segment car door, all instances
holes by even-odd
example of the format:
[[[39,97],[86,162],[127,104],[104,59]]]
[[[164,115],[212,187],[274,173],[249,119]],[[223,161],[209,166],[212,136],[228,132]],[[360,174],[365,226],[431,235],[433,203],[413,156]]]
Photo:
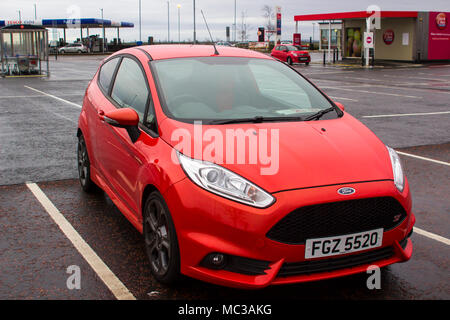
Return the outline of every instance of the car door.
[[[103,121],[99,121],[97,132],[97,140],[98,166],[106,182],[119,199],[122,202],[138,217],[139,210],[138,205],[139,201],[138,182],[138,178],[141,166],[145,164],[145,156],[140,148],[140,141],[132,142],[126,129],[112,126]],[[106,103],[99,112],[104,113],[115,110],[119,108],[132,108],[138,113],[141,126],[146,120],[147,110],[151,100],[150,92],[146,75],[138,59],[130,55],[125,55],[122,59],[119,65],[112,83],[110,93],[108,96],[109,103]],[[140,128],[141,134],[146,134]]]
[[[285,46],[280,46],[279,49],[279,59],[283,61],[287,61],[287,59],[288,53],[284,51],[288,48]]]

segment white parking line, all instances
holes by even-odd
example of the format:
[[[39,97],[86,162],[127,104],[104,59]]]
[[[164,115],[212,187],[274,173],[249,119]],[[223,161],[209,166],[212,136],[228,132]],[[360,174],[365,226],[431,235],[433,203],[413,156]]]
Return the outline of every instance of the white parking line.
[[[408,95],[404,95],[391,93],[381,92],[369,91],[361,90],[349,89],[338,87],[332,87],[328,86],[325,88],[332,89],[341,90],[355,92],[367,93],[371,94],[386,95],[393,96],[410,98],[417,99],[422,99],[422,97],[412,96]]]
[[[394,114],[376,115],[366,116],[362,116],[362,118],[374,118],[393,117],[412,116],[420,116],[431,115],[446,114],[450,114],[450,111],[444,111],[440,112],[436,112],[422,113],[418,113],[400,114]]]
[[[82,106],[72,102],[58,97],[44,92],[39,90],[25,85],[24,87],[26,88],[42,94],[46,96],[50,97],[63,102],[79,108],[83,107]]]
[[[450,245],[450,239],[448,239],[439,235],[434,234],[416,227],[413,228],[413,229],[415,233],[416,233],[434,240],[438,241],[447,245]]]
[[[449,166],[450,166],[450,163],[433,159],[425,157],[415,155],[408,153],[403,152],[396,150],[397,153],[402,155],[414,158],[431,162],[438,164]]]
[[[36,183],[26,183],[27,186],[61,230],[96,273],[118,300],[137,300],[133,295],[117,277],[85,241],[53,204],[39,187]]]
[[[337,100],[345,100],[357,102],[359,101],[355,99],[353,99],[340,97],[330,96],[328,96],[334,100],[336,99]]]

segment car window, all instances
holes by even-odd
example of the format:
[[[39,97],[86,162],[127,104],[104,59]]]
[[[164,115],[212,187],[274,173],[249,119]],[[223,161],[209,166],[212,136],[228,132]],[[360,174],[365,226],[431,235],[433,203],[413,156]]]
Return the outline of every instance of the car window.
[[[125,57],[122,61],[119,67],[112,91],[111,96],[121,107],[134,109],[139,115],[140,122],[144,122],[144,116],[149,93],[146,81],[142,70],[136,61],[130,58]]]
[[[298,51],[297,47],[293,46],[287,46],[286,48],[290,51]]]
[[[111,80],[118,62],[121,59],[117,58],[113,58],[104,64],[103,65],[100,70],[99,79],[100,86],[108,93],[110,88]]]
[[[280,46],[279,50],[283,51],[284,50],[287,48],[284,46]]]

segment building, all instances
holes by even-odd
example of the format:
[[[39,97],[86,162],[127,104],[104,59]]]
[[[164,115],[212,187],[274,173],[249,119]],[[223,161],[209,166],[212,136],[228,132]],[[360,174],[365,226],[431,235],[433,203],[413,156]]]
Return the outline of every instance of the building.
[[[348,12],[302,15],[293,16],[298,30],[298,21],[321,21],[319,25],[321,30],[320,45],[322,49],[328,49],[328,39],[331,39],[330,48],[336,47],[341,49],[343,58],[360,58],[364,51],[364,32],[371,30],[374,34],[370,40],[373,44],[375,59],[401,61],[419,61],[450,60],[450,28],[449,24],[450,12],[389,11],[360,11],[358,12]],[[379,25],[374,24],[378,19]]]

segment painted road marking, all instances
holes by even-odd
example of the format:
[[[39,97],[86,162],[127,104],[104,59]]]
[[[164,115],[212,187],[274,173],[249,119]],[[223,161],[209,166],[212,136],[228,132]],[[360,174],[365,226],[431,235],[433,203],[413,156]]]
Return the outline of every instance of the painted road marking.
[[[82,106],[72,102],[58,97],[44,92],[39,90],[25,85],[24,87],[34,91],[40,93],[44,95],[55,99],[71,105],[76,107],[81,108]]]
[[[441,112],[436,112],[422,113],[418,113],[400,114],[394,114],[376,115],[366,116],[362,116],[362,118],[374,118],[393,117],[414,116],[436,115],[441,114],[450,114],[450,111],[443,111]]]
[[[450,245],[450,239],[448,239],[439,235],[434,234],[416,227],[413,228],[413,229],[415,233],[416,233],[434,240],[438,241],[447,245]]]
[[[329,96],[330,98],[338,100],[345,100],[357,102],[359,101],[355,99],[345,98],[341,97]]]
[[[117,277],[86,242],[53,204],[39,187],[36,183],[26,183],[27,186],[61,230],[96,273],[118,300],[137,300],[133,295]]]
[[[396,150],[397,153],[402,155],[414,158],[431,162],[448,166],[450,166],[450,163],[433,159],[425,157],[415,155],[399,151]]]
[[[41,95],[25,95],[7,96],[0,96],[0,99],[8,99],[25,98],[32,98],[47,97],[47,95],[39,94]],[[64,93],[63,96],[82,96],[85,94],[83,93]]]
[[[413,96],[390,93],[382,92],[369,91],[361,90],[349,89],[337,87],[332,87],[328,86],[325,88],[340,90],[355,92],[367,93],[372,94],[386,95],[393,96],[410,98],[417,99],[422,99],[422,97]]]

